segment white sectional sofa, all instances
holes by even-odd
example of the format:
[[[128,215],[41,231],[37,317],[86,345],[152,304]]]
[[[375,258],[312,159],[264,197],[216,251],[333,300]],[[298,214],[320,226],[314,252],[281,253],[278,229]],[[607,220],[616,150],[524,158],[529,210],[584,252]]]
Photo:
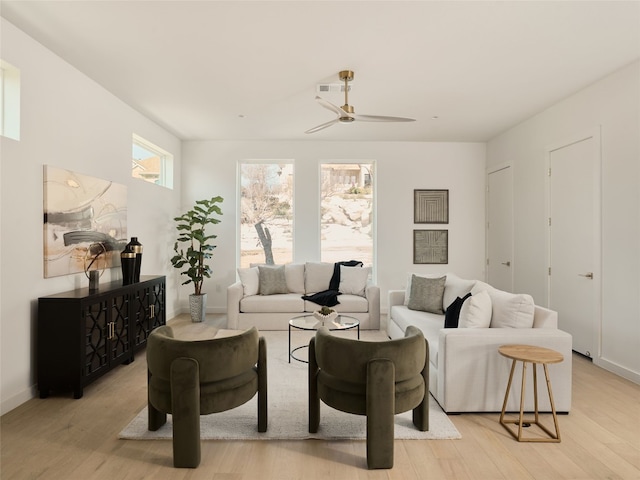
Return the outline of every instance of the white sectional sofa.
[[[389,291],[389,310],[387,332],[391,339],[402,337],[407,326],[414,325],[421,329],[429,343],[430,379],[430,392],[447,413],[476,412],[501,412],[512,361],[498,354],[498,347],[505,344],[525,344],[549,348],[560,352],[564,357],[563,363],[548,365],[556,412],[569,412],[571,407],[572,353],[572,335],[557,329],[557,312],[533,304],[530,295],[517,295],[498,290],[481,281],[462,279],[453,274],[446,274],[442,293],[429,287],[437,286],[436,276],[420,275],[417,283],[414,275],[410,274],[407,289]],[[522,363],[518,362],[507,406],[507,411],[519,411]],[[463,299],[468,293],[472,293],[462,304],[458,328],[445,328],[445,311],[458,298]],[[551,411],[542,365],[538,367],[538,394],[540,411]],[[419,301],[415,301],[419,294],[423,296],[432,296],[432,303],[437,304],[440,295],[441,308],[439,313],[423,311]],[[530,366],[527,370],[526,400],[525,408],[528,412],[533,410],[533,382]],[[447,320],[455,316],[453,307]]]
[[[227,323],[229,329],[245,329],[255,326],[260,330],[288,330],[288,320],[299,314],[308,313],[321,309],[320,305],[308,300],[303,300],[302,296],[322,292],[328,289],[334,270],[334,264],[325,262],[308,262],[304,264],[288,264],[277,267],[284,270],[284,286],[280,275],[280,282],[272,280],[277,274],[260,266],[238,269],[240,280],[227,287]],[[369,267],[341,267],[339,304],[331,307],[338,312],[357,318],[360,322],[360,329],[380,329],[380,291],[378,286],[371,284]]]

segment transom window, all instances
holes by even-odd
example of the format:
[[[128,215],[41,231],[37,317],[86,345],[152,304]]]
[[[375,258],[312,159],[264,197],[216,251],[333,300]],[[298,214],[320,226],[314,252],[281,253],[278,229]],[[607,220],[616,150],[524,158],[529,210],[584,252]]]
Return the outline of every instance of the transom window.
[[[132,177],[137,178],[155,184],[169,188],[173,188],[173,155],[139,136],[133,133],[132,152]]]
[[[0,133],[2,136],[16,140],[20,140],[20,70],[4,61],[0,59]]]

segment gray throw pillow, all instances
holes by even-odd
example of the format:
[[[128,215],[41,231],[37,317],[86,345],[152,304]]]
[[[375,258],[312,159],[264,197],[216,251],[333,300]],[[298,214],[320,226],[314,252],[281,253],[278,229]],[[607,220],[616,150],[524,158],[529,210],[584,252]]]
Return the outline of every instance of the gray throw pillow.
[[[435,278],[429,278],[412,275],[411,286],[409,301],[407,305],[409,309],[414,310],[424,311],[437,314],[443,314],[443,298],[446,276]]]
[[[258,266],[259,272],[259,295],[268,295],[285,293],[289,292],[288,287],[286,282],[285,269],[284,265],[276,266],[265,266],[262,265]]]

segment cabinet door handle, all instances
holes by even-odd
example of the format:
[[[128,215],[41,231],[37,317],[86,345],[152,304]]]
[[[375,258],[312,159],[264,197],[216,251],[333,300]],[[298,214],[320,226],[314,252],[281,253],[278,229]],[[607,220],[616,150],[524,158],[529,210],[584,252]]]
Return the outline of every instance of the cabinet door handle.
[[[585,277],[591,279],[595,278],[594,277],[593,272],[589,272],[585,274],[577,274],[580,276]]]
[[[502,262],[501,264],[506,266],[510,266],[511,265],[510,261],[506,261],[508,262]]]
[[[155,318],[155,305],[152,304],[150,307],[150,318]]]

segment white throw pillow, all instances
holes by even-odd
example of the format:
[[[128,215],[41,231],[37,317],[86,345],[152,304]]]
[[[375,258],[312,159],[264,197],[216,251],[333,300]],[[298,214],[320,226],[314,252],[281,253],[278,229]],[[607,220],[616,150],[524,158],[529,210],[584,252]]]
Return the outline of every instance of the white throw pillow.
[[[364,297],[365,295],[365,290],[367,282],[371,269],[368,267],[351,267],[340,265],[340,274],[339,293],[356,295]]]
[[[492,314],[492,307],[491,298],[488,292],[483,290],[471,296],[463,303],[459,317],[459,328],[486,328],[490,327]]]
[[[452,273],[447,273],[446,275],[445,288],[443,298],[443,309],[444,311],[455,301],[457,297],[463,298],[468,293],[469,293],[474,286],[476,282],[475,280],[469,280],[461,278]]]
[[[295,293],[305,294],[304,285],[304,264],[285,264],[285,273],[286,281],[289,292]]]
[[[305,291],[307,294],[312,293],[316,293],[328,290],[331,279],[333,275],[334,267],[334,263],[322,262],[320,263],[308,262],[305,265]]]
[[[257,267],[252,267],[250,268],[238,268],[238,274],[243,287],[243,296],[257,295],[259,290],[259,272]]]
[[[494,290],[495,290],[495,288],[489,284],[479,280],[477,280],[471,290],[472,295],[477,293],[481,291],[485,291],[490,292]]]
[[[533,324],[535,308],[533,298],[527,294],[514,294],[496,289],[488,290],[493,306],[493,312],[490,326],[493,328],[532,328]]]

